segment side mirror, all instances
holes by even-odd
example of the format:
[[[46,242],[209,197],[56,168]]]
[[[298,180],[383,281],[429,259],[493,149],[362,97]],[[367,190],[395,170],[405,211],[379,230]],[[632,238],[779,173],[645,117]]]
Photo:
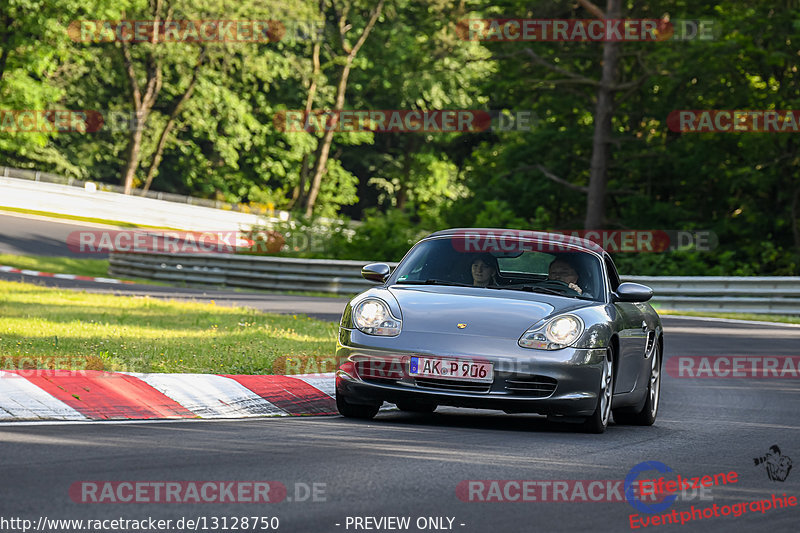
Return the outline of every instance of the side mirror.
[[[613,301],[618,302],[645,302],[651,299],[653,295],[653,290],[649,287],[639,284],[630,282],[626,282],[620,284],[613,296]]]
[[[361,270],[361,274],[365,279],[373,282],[382,283],[388,278],[391,269],[386,263],[373,263],[364,266]]]

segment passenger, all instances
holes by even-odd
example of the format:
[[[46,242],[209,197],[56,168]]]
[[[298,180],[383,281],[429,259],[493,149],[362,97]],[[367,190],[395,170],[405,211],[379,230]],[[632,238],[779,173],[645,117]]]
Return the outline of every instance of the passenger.
[[[577,283],[579,277],[575,269],[566,259],[561,258],[557,258],[549,264],[548,279],[556,281],[560,281],[566,283],[573,290],[579,294],[583,294],[583,291]]]
[[[499,269],[497,259],[491,254],[485,253],[476,257],[471,264],[471,272],[474,286],[483,287],[497,284],[497,276]]]

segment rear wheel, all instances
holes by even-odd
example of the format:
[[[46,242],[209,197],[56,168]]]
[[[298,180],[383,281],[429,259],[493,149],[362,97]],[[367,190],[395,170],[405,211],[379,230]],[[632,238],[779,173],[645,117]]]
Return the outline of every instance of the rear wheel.
[[[656,418],[658,409],[660,394],[661,350],[657,341],[652,356],[647,395],[645,403],[643,407],[638,413],[614,412],[614,421],[619,424],[648,426],[653,424]]]
[[[352,404],[348,402],[337,392],[336,397],[336,403],[338,411],[342,416],[350,418],[364,419],[368,420],[373,418],[378,412],[381,406],[377,405],[366,405]]]
[[[437,405],[433,403],[405,401],[401,401],[395,404],[399,410],[407,412],[420,413],[432,413],[437,407]]]
[[[613,353],[610,347],[606,354],[601,377],[597,405],[594,413],[586,419],[583,425],[584,432],[600,434],[606,430],[611,414],[611,406],[613,390],[614,367],[613,362]]]

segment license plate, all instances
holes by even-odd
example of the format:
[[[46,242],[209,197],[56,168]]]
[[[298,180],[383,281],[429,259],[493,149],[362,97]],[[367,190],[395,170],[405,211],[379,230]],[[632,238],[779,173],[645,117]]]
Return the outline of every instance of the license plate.
[[[490,363],[479,362],[460,359],[448,359],[411,356],[409,364],[409,375],[420,377],[427,377],[484,382],[493,382],[493,365]]]

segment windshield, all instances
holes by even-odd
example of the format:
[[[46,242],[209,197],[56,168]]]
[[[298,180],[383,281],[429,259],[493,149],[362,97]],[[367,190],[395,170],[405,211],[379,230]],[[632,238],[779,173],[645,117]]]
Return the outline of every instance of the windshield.
[[[603,297],[603,280],[600,260],[594,254],[578,251],[534,251],[527,249],[523,241],[519,241],[513,250],[477,253],[464,251],[457,239],[441,238],[419,243],[397,268],[394,278],[396,284],[427,284],[450,285],[505,290],[514,290],[545,293],[568,297],[601,301]]]

